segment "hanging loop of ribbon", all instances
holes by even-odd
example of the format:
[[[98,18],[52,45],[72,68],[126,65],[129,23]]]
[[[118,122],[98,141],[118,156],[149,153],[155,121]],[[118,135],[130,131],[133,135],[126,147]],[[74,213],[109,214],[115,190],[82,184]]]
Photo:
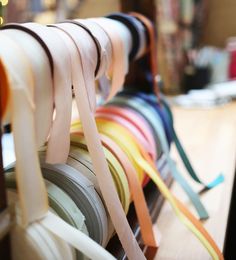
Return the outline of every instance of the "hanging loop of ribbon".
[[[132,12],[129,14],[135,17],[143,23],[146,28],[148,34],[149,40],[149,47],[147,51],[149,54],[150,67],[151,69],[153,84],[153,90],[157,97],[158,97],[158,101],[160,101],[160,92],[158,84],[158,65],[157,46],[156,33],[155,28],[153,24],[148,18],[143,15],[139,13],[133,12]]]

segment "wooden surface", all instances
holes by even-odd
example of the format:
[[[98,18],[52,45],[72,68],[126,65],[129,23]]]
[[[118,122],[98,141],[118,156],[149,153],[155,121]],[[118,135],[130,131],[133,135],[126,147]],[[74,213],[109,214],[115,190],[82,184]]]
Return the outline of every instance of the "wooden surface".
[[[201,178],[207,182],[211,180],[221,171],[225,174],[225,182],[212,190],[209,191],[201,197],[204,204],[208,210],[211,217],[203,224],[223,251],[226,229],[233,183],[235,170],[236,148],[236,102],[225,106],[209,110],[186,110],[182,108],[173,108],[175,119],[175,125],[180,138],[192,162],[194,167]],[[162,234],[162,238],[159,251],[155,259],[158,260],[199,260],[211,259],[207,252],[197,239],[178,220],[173,213],[169,205],[165,202],[158,219],[156,223]],[[170,190],[175,194],[191,209],[188,200],[185,195],[175,182]],[[184,173],[184,167],[172,146],[173,155],[179,167]],[[196,190],[200,190],[200,186],[194,184],[192,180],[191,183]]]

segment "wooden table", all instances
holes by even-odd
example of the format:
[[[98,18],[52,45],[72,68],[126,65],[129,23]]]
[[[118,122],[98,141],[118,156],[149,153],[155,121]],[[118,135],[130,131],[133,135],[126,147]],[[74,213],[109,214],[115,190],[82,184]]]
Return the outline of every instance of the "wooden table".
[[[195,169],[201,178],[206,182],[212,180],[219,172],[223,172],[225,176],[225,182],[217,187],[200,196],[211,217],[203,224],[215,240],[221,250],[223,250],[230,205],[235,170],[236,148],[236,102],[224,106],[208,110],[202,109],[186,109],[174,107],[173,109],[175,120],[175,126],[178,134]],[[177,218],[167,202],[165,202],[156,224],[161,232],[162,237],[159,251],[155,259],[158,260],[192,260],[200,260],[211,259],[204,247],[200,243],[185,227]],[[195,213],[186,196],[180,188],[178,184],[174,183],[170,189],[180,199]],[[172,147],[173,158],[176,160],[178,166],[187,178],[188,177],[181,161],[174,147]],[[201,188],[201,185],[196,184],[189,178],[191,184],[198,192]]]

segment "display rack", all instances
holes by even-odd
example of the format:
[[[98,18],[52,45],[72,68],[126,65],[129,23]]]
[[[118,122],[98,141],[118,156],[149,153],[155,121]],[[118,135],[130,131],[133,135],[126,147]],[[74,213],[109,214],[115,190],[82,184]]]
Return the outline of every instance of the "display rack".
[[[147,92],[152,92],[153,90],[147,78],[147,71],[151,71],[148,59],[149,59],[148,55],[147,55],[137,61],[131,62],[130,67],[129,73],[126,78],[125,86],[135,86],[137,90],[141,90]],[[157,13],[157,1],[151,0],[121,0],[121,11],[128,13],[129,12],[138,12],[146,16],[153,22],[154,26],[156,25]],[[150,182],[145,189],[145,195],[152,219],[154,221],[155,221],[159,213],[164,200],[154,184]],[[3,165],[2,156],[2,147],[0,141],[0,213],[7,208],[6,191],[5,186]],[[141,247],[147,255],[147,249],[143,246],[140,235],[140,230],[135,212],[133,205],[132,204],[128,214],[128,219],[134,233]],[[0,259],[6,260],[11,259],[10,240],[10,236],[8,233],[0,242]],[[115,236],[108,245],[108,250],[112,252],[118,259],[125,259],[126,257],[124,252],[119,242],[117,237]],[[172,183],[172,179],[169,174],[165,181],[168,186]],[[1,128],[0,130],[0,138],[1,136]],[[149,254],[149,259],[151,258]]]
[[[157,218],[159,214],[164,201],[163,197],[160,193],[155,184],[151,181],[150,182],[144,189],[144,192],[147,203],[149,210],[153,223],[155,223]],[[130,225],[137,240],[140,246],[148,260],[152,260],[155,256],[156,250],[153,250],[153,248],[148,248],[143,245],[143,242],[141,236],[140,229],[135,211],[135,209],[133,203],[132,203],[129,210],[127,217]],[[115,235],[110,241],[107,247],[107,250],[113,254],[118,260],[123,260],[127,259],[127,258],[123,249],[120,243],[117,235]],[[173,180],[169,173],[165,180],[165,185],[170,186]]]

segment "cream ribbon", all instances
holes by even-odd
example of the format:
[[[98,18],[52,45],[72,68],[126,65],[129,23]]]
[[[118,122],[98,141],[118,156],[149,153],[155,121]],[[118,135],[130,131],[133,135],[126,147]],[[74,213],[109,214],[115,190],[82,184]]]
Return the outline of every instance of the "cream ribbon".
[[[34,250],[28,240],[23,239],[27,232],[35,225],[35,221],[41,225],[52,233],[56,237],[60,237],[66,247],[65,241],[92,259],[114,259],[114,257],[96,243],[89,238],[80,231],[74,228],[53,214],[48,211],[48,207],[47,194],[40,170],[39,162],[37,154],[36,145],[34,117],[33,89],[34,83],[31,68],[26,57],[21,49],[10,39],[1,33],[0,50],[0,57],[7,71],[9,86],[3,86],[11,88],[12,123],[15,143],[16,163],[16,177],[20,202],[21,216],[25,230],[15,242],[18,243],[23,243],[21,248],[25,248],[23,245],[31,247],[23,250]],[[51,233],[44,232],[40,235],[49,241],[47,237]],[[68,252],[67,259],[72,259]],[[38,243],[41,242],[37,240],[34,242]],[[63,250],[60,254],[59,255],[63,254]],[[62,245],[57,248],[61,248]]]
[[[45,26],[34,23],[25,23],[24,26],[32,30],[41,37],[48,47],[53,58],[53,76],[54,94],[55,112],[56,112],[52,127],[48,141],[47,152],[47,163],[65,163],[68,157],[70,144],[69,133],[71,118],[72,103],[71,74],[70,70],[67,69],[70,65],[69,57],[65,51],[66,47],[64,43],[57,34]]]
[[[145,259],[145,258],[135,239],[127,220],[118,197],[104,154],[93,113],[89,105],[86,88],[94,87],[93,83],[91,87],[88,83],[94,79],[94,74],[90,71],[94,72],[96,64],[91,68],[91,59],[94,58],[95,49],[88,49],[88,42],[93,40],[86,35],[81,41],[84,30],[85,29],[73,24],[66,23],[57,25],[71,37],[71,41],[66,41],[67,48],[71,56],[72,68],[71,67],[73,83],[77,105],[84,132],[85,137],[92,161],[93,165],[104,200],[116,231],[123,247],[129,259]],[[88,56],[88,52],[91,56],[88,61],[83,58]],[[85,76],[89,76],[90,80]]]
[[[100,52],[101,52],[100,62],[100,66],[98,72],[96,76],[96,78],[102,77],[104,73],[108,74],[108,71],[110,67],[112,60],[112,46],[107,34],[105,32],[99,25],[92,21],[88,19],[75,19],[74,21],[78,22],[86,26],[94,36],[100,44],[101,48]]]
[[[35,135],[34,112],[35,107],[33,99],[34,85],[32,70],[23,50],[17,46],[15,42],[1,32],[0,51],[0,56],[6,67],[7,73],[9,77],[9,82],[11,89],[11,102],[9,105],[11,108],[12,123],[14,135],[15,152],[17,160],[16,169],[17,174],[16,176],[18,185],[20,205],[22,209],[22,222],[23,226],[27,226],[30,223],[44,216],[48,209],[47,193],[41,176],[40,167],[36,150]],[[22,150],[23,147],[27,147],[23,153]],[[34,188],[31,183],[37,183]],[[30,163],[27,163],[30,157]]]
[[[51,77],[50,65],[46,54],[37,40],[27,33],[16,29],[9,29],[11,28],[4,30],[3,29],[2,33],[7,35],[16,42],[23,49],[24,53],[28,56],[31,67],[33,72],[35,87],[34,91],[35,113],[36,135],[37,147],[40,147],[44,145],[48,137],[50,130],[52,122],[53,114],[53,89]],[[43,106],[42,104],[43,99]]]
[[[131,40],[125,40],[128,38],[122,36],[121,27],[123,31],[128,29],[120,23],[107,18],[92,18],[88,20],[90,20],[95,22],[103,28],[103,29],[107,34],[112,44],[112,76],[111,89],[106,101],[109,101],[123,86],[125,78],[126,73],[128,72],[128,59],[129,49],[128,45],[127,48],[125,42],[131,42]],[[126,31],[127,36],[131,37]]]

